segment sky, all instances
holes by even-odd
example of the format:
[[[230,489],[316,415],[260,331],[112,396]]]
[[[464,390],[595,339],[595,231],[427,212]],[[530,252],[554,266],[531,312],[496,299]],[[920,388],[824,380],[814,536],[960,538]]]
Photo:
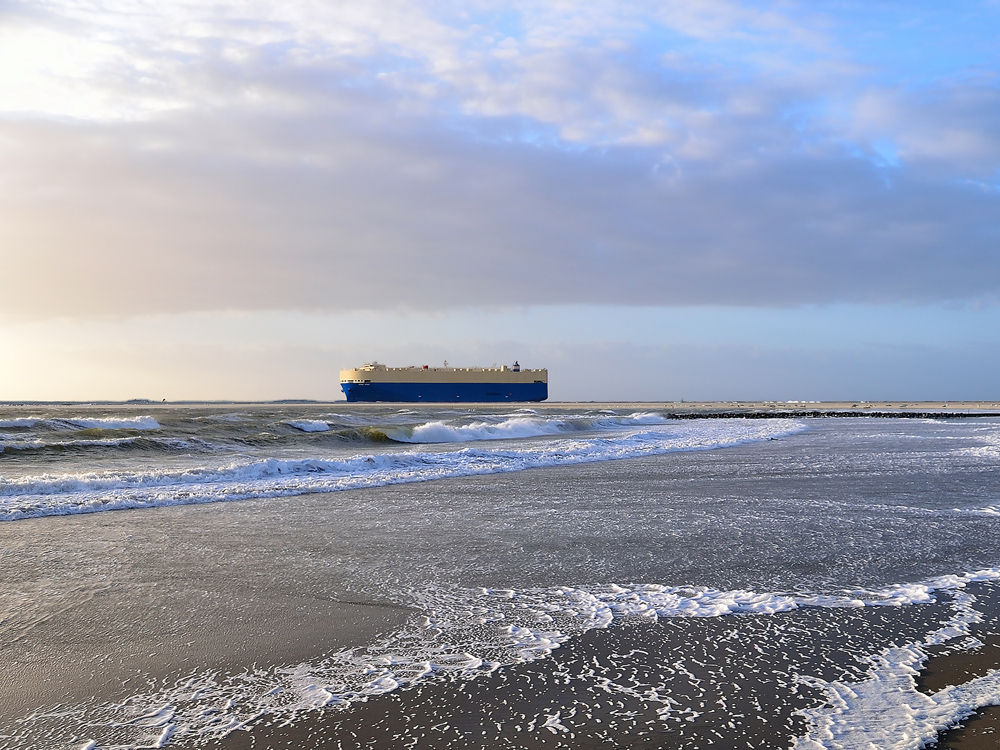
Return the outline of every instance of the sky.
[[[666,0],[655,2],[328,1],[0,0],[0,400],[340,398],[339,370],[367,362],[472,366],[503,362],[548,368],[552,400],[997,400],[1000,390],[1000,0],[917,2]]]

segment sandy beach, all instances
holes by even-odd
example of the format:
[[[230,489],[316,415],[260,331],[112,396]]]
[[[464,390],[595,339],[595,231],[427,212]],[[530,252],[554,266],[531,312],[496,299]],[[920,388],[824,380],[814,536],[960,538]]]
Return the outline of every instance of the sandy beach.
[[[839,405],[766,404],[542,405],[528,409],[418,410],[335,406],[66,407],[52,414],[8,415],[9,444],[18,446],[9,463],[0,548],[0,745],[3,749],[100,747],[265,748],[456,747],[707,747],[783,747],[814,730],[836,689],[873,678],[874,655],[951,627],[959,633],[931,655],[917,690],[937,702],[949,687],[990,675],[999,634],[990,577],[969,579],[986,617],[962,635],[966,615],[953,585],[927,582],[993,567],[1000,530],[996,503],[998,426],[988,404],[922,404],[899,420],[888,410],[911,405],[879,403],[858,419],[853,402]],[[984,692],[973,701],[918,714],[920,736],[935,737],[932,715],[964,717],[964,725],[940,737],[944,747],[987,747],[996,724]],[[848,723],[872,708],[863,703],[845,711]],[[880,710],[903,721],[910,713],[891,705]]]
[[[188,676],[209,673],[234,674],[275,665],[293,665],[329,652],[369,642],[399,627],[409,613],[384,601],[366,601],[361,593],[344,602],[323,589],[323,579],[308,575],[308,550],[298,546],[294,527],[253,523],[230,505],[213,505],[27,520],[4,526],[0,552],[0,617],[4,666],[0,673],[0,725],[10,726],[37,708],[89,701],[115,703],[152,688],[170,688]]]

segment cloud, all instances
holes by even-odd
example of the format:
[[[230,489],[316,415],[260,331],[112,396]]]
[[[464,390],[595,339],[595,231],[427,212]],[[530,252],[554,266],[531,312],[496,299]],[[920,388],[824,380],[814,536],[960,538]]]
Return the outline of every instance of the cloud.
[[[907,302],[996,297],[1000,285],[997,90],[988,80],[958,75],[921,87],[874,85],[821,20],[777,6],[719,2],[650,5],[462,4],[167,3],[150,7],[120,0],[109,4],[10,6],[3,32],[24,50],[40,38],[47,50],[66,39],[66,59],[17,52],[31,65],[0,78],[5,111],[0,117],[0,261],[13,284],[0,295],[0,312],[43,314],[174,312],[219,309],[432,309],[523,304],[748,305]]]
[[[938,177],[982,180],[996,188],[1000,161],[1000,91],[996,81],[978,77],[968,80],[948,81],[916,90],[900,88],[868,90],[858,98],[851,121],[853,132],[860,141],[891,143],[898,159],[909,166],[936,173]]]

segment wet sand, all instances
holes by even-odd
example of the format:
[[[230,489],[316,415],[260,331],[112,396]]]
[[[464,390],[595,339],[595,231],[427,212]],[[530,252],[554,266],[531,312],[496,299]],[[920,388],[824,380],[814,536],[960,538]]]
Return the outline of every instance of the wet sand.
[[[119,701],[150,686],[172,684],[185,675],[214,670],[233,674],[260,665],[295,664],[341,648],[362,645],[399,627],[411,612],[359,594],[346,601],[324,589],[322,578],[302,574],[309,551],[295,548],[295,526],[283,529],[246,523],[240,516],[248,506],[209,505],[23,520],[3,526],[0,556],[0,727],[38,707],[88,700]]]
[[[819,703],[820,693],[796,679],[800,671],[826,679],[863,678],[865,669],[852,655],[861,638],[887,645],[902,637],[912,637],[945,610],[939,604],[906,608],[806,609],[766,616],[743,615],[706,618],[678,618],[590,631],[553,652],[550,658],[505,668],[469,681],[431,681],[343,709],[316,711],[284,726],[263,724],[208,744],[212,750],[258,750],[262,748],[297,748],[307,750],[413,747],[443,748],[502,747],[523,749],[625,747],[745,750],[787,748],[805,729],[804,719],[795,712]]]
[[[939,649],[930,659],[917,681],[918,690],[931,694],[949,686],[963,683],[985,675],[1000,668],[1000,604],[995,597],[980,597],[977,601],[976,608],[984,613],[984,622],[972,626],[971,635],[982,641],[982,646],[971,650],[959,650]],[[996,750],[1000,745],[1000,707],[992,706],[981,709],[955,727],[942,733],[935,747],[945,750]]]
[[[955,728],[942,734],[936,746],[939,750],[996,750],[1000,745],[1000,707],[992,706],[981,710]]]
[[[946,687],[984,676],[992,670],[1000,669],[1000,634],[980,632],[976,634],[984,642],[981,647],[968,651],[952,651],[931,657],[917,681],[917,688],[930,695]]]
[[[502,669],[469,681],[434,680],[342,709],[330,709],[299,715],[292,724],[261,724],[208,743],[211,750],[257,750],[261,748],[298,748],[302,750],[414,747],[443,748],[483,747],[536,748],[643,747],[658,748],[787,748],[806,726],[797,711],[822,703],[821,693],[796,680],[799,671],[826,679],[863,679],[867,668],[855,659],[858,633],[885,647],[927,631],[926,624],[942,614],[941,604],[854,610],[806,609],[762,617],[744,615],[628,624],[589,632],[556,650],[550,658]],[[919,689],[929,694],[1000,669],[1000,592],[974,584],[968,590],[980,593],[977,606],[986,615],[971,633],[984,643],[974,650],[955,650],[955,642],[936,649],[917,682]],[[1000,707],[986,707],[940,736],[936,747],[952,750],[988,750],[1000,745]],[[677,712],[677,705],[701,707],[695,712]],[[655,700],[655,694],[678,699],[679,704]]]

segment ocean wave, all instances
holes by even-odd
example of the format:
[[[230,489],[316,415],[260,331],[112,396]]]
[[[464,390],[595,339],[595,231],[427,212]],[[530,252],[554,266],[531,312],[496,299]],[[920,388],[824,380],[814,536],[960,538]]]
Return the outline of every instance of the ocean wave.
[[[39,417],[32,417],[30,418],[20,418],[0,420],[0,428],[29,428],[33,427],[43,419]]]
[[[374,427],[367,427],[363,426],[338,429],[334,431],[337,437],[349,442],[378,443],[398,442],[389,437],[385,430]]]
[[[0,428],[33,428],[40,427],[52,430],[153,430],[162,428],[159,422],[151,416],[137,416],[135,417],[61,417],[55,418],[35,417],[0,420]]]
[[[500,415],[492,420],[480,419],[470,422],[455,420],[435,420],[416,425],[383,428],[386,435],[394,441],[406,443],[439,443],[513,439],[538,437],[576,432],[620,430],[642,425],[662,425],[671,422],[665,416],[651,412],[620,416],[602,412],[600,418],[583,415],[570,415],[562,417],[540,417],[531,412],[520,412],[514,415]]]
[[[411,443],[440,443],[523,438],[557,434],[566,432],[572,428],[563,420],[540,419],[528,417],[514,417],[498,422],[477,421],[467,424],[453,424],[443,421],[432,421],[409,428],[397,428],[384,430],[388,437],[398,442]]]
[[[100,439],[81,439],[46,442],[38,439],[19,439],[15,436],[0,436],[0,453],[30,453],[34,455],[47,452],[64,453],[91,451],[98,449],[107,449],[123,451],[180,452],[216,453],[223,449],[205,441],[195,438],[182,439],[174,438],[153,438],[142,436]],[[4,481],[0,478],[0,488]]]
[[[107,430],[118,429],[149,430],[159,429],[161,426],[156,419],[150,416],[130,417],[84,418],[61,418],[60,421],[77,428],[88,429],[103,429]]]
[[[26,452],[51,451],[56,452],[100,448],[118,448],[130,445],[137,440],[133,437],[128,438],[106,439],[84,439],[47,442],[39,439],[27,439],[21,440],[15,439],[6,441],[0,440],[0,452]]]
[[[976,438],[982,441],[981,445],[960,450],[960,454],[977,458],[995,460],[1000,459],[1000,434],[993,432],[984,437],[976,435]]]
[[[192,421],[203,422],[239,423],[253,420],[251,415],[245,412],[231,412],[222,414],[212,414],[192,417]]]
[[[42,516],[156,506],[286,496],[378,486],[657,455],[672,452],[716,449],[793,434],[806,428],[804,424],[791,420],[733,420],[672,425],[658,429],[636,429],[613,434],[550,441],[539,445],[496,449],[470,447],[448,451],[403,451],[358,455],[342,459],[316,458],[288,459],[269,458],[225,465],[176,470],[123,471],[23,477],[15,479],[0,478],[0,522]]]
[[[638,424],[662,424],[669,420],[662,415],[652,412],[639,412],[623,418],[627,423],[630,422]]]
[[[316,420],[292,420],[284,423],[303,432],[325,432],[330,430],[330,426],[324,421]]]

